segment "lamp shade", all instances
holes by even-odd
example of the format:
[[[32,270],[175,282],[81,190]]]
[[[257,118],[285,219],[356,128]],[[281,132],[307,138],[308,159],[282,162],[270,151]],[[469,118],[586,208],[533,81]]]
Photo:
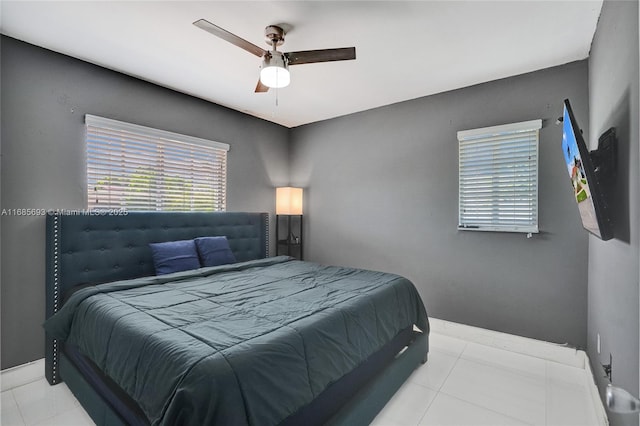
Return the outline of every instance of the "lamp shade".
[[[272,88],[280,88],[288,86],[290,83],[290,74],[285,59],[279,52],[276,52],[272,55],[264,58],[262,68],[260,72],[260,80],[263,85]]]
[[[303,188],[287,187],[276,188],[276,215],[303,215]]]

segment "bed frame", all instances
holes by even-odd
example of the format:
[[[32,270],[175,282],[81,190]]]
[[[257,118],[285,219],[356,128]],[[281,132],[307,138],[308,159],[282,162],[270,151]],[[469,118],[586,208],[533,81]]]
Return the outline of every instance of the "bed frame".
[[[49,214],[46,219],[46,319],[56,313],[64,302],[64,297],[74,287],[85,284],[94,284],[153,275],[154,270],[149,243],[196,238],[200,236],[226,235],[237,260],[243,261],[269,257],[269,215],[265,213],[242,213],[228,212],[206,213],[164,212],[107,212],[103,214]],[[327,423],[334,425],[364,425],[370,423],[417,366],[425,362],[428,349],[427,333],[418,334],[411,345],[352,397]],[[57,340],[45,334],[45,376],[51,385],[64,381],[97,425],[121,425],[128,424],[91,385],[74,364],[65,355]]]

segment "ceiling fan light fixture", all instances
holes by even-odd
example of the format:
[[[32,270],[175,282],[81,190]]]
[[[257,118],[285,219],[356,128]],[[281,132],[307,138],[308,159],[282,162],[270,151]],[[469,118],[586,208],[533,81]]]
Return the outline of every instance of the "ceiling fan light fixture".
[[[263,85],[272,88],[282,88],[288,86],[290,83],[290,74],[283,54],[268,55],[264,58],[260,73],[260,80]]]

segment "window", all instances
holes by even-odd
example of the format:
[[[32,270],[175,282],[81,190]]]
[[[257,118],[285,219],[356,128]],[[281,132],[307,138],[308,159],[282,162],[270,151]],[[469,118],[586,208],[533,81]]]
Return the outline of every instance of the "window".
[[[88,209],[118,209],[152,211],[156,210],[171,211],[224,211],[226,207],[226,161],[229,145],[94,116],[86,114]]]
[[[538,142],[541,119],[519,123],[462,131],[458,132],[459,150],[459,220],[458,229],[465,230],[538,233]]]

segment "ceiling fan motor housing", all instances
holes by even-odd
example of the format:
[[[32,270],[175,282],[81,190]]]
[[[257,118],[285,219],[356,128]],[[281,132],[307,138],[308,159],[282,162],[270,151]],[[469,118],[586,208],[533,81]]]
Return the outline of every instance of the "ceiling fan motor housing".
[[[283,53],[275,51],[277,52],[268,52],[263,58],[262,68],[273,66],[288,69],[288,61],[286,56]]]
[[[265,28],[265,40],[268,45],[273,46],[281,46],[285,42],[284,35],[285,35],[284,31],[281,27],[274,25],[270,25]]]

